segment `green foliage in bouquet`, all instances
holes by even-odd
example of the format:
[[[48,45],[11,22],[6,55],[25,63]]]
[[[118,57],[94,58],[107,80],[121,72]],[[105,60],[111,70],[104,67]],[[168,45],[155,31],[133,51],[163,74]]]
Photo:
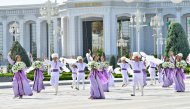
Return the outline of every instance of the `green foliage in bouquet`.
[[[182,24],[176,23],[172,23],[169,27],[168,29],[166,42],[165,51],[165,55],[168,56],[168,53],[170,50],[173,51],[175,55],[178,53],[183,53],[183,57],[185,60],[188,55],[190,50],[189,51],[189,46],[186,33],[185,32],[182,26],[180,25]]]
[[[12,58],[15,62],[15,57],[16,55],[20,55],[22,59],[22,60],[26,65],[28,68],[31,64],[29,58],[25,50],[20,44],[17,40],[16,42],[13,42],[13,44],[9,51],[10,53],[11,51],[11,56],[10,54],[11,60]]]
[[[104,55],[103,48],[102,50],[101,48],[97,50],[97,54],[99,57],[103,55]]]

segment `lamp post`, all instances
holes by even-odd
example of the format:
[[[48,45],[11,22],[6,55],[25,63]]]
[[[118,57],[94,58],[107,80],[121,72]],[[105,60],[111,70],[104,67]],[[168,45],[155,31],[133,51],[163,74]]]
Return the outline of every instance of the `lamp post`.
[[[163,52],[163,45],[167,43],[163,40],[166,40],[162,37],[162,33],[160,33],[160,37],[157,38],[157,45],[160,45],[160,58],[162,56]],[[164,42],[165,42],[165,43],[164,44]],[[159,49],[159,48],[158,47],[158,49]]]
[[[162,36],[161,32],[162,34],[162,27],[164,24],[162,19],[158,13],[157,12],[156,10],[156,12],[157,14],[155,16],[151,18],[150,26],[152,27],[155,32],[153,35],[154,37],[154,54],[156,54],[156,49],[155,51],[156,47],[157,44],[157,56],[159,56],[159,46],[160,42],[159,44],[159,38],[163,38],[160,36]],[[161,44],[160,46],[162,46]]]
[[[56,37],[57,35],[57,39],[58,47],[59,47],[61,41],[61,37],[63,34],[63,29],[62,31],[60,27],[55,27],[57,28],[53,30],[53,36]],[[60,53],[59,51],[61,50],[59,48],[58,51]]]
[[[121,52],[120,50],[120,52],[122,53],[120,54],[122,58],[123,52],[123,47],[127,47],[127,45],[128,41],[123,39],[123,34],[124,33],[120,32],[120,38],[117,42],[117,46],[120,47]]]
[[[131,24],[135,24],[130,26],[137,28],[136,29],[137,35],[137,51],[140,52],[140,29],[143,27],[148,25],[145,25],[146,22],[146,18],[144,13],[143,15],[140,11],[139,6],[137,1],[137,10],[135,14],[133,15],[131,15],[130,20]]]
[[[17,38],[20,34],[19,30],[19,26],[17,22],[16,23],[16,18],[14,22],[14,23],[11,24],[9,29],[9,33],[13,36],[13,41],[15,41],[16,43],[17,39]]]
[[[56,6],[57,2],[56,0],[55,1],[55,3],[53,3],[49,0],[45,2],[42,6],[40,10],[40,13],[43,18],[47,21],[48,25],[49,34],[48,35],[48,57],[50,61],[51,50],[51,46],[50,41],[51,43],[50,38],[51,40],[50,35],[50,31],[51,23],[51,19],[53,16],[57,16],[58,14],[58,7]]]

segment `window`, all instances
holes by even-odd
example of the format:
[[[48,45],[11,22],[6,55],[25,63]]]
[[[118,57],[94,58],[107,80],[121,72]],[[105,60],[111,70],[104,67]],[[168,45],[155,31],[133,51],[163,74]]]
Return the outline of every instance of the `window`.
[[[167,20],[167,26],[169,27],[171,23],[172,23],[176,22],[176,18],[168,17]]]
[[[188,42],[190,43],[190,17],[187,17],[186,21],[187,31]]]
[[[30,24],[30,52],[32,53],[33,57],[37,57],[37,52],[36,39],[36,25],[37,24],[34,23]]]
[[[131,50],[131,43],[132,41],[131,40],[132,32],[131,32],[133,28],[129,27],[131,26],[130,18],[128,17],[120,17],[122,18],[118,18],[117,29],[117,33],[118,41],[121,37],[120,31],[121,33],[122,31],[123,37],[123,39],[127,41],[127,46],[122,48],[122,54],[121,51],[121,47],[119,47],[118,52],[120,55],[124,55],[126,52],[130,52]]]

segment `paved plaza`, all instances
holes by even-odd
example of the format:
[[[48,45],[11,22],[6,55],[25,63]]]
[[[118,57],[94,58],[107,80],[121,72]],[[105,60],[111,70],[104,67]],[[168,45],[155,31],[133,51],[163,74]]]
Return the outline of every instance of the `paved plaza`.
[[[186,79],[186,92],[184,93],[178,93],[174,92],[172,87],[170,88],[166,88],[162,89],[160,85],[152,86],[148,85],[145,89],[145,96],[140,96],[140,92],[138,91],[137,90],[136,95],[137,96],[133,97],[130,96],[132,88],[130,84],[128,87],[121,87],[121,83],[116,83],[116,86],[111,88],[109,93],[105,93],[107,99],[103,100],[90,100],[88,99],[89,95],[89,85],[86,85],[86,90],[79,90],[79,91],[71,89],[70,86],[60,86],[59,89],[59,94],[56,96],[52,87],[48,86],[47,85],[46,90],[39,94],[35,93],[32,97],[25,97],[22,99],[13,99],[13,94],[12,89],[8,88],[9,89],[0,89],[0,109],[190,109],[190,79]]]

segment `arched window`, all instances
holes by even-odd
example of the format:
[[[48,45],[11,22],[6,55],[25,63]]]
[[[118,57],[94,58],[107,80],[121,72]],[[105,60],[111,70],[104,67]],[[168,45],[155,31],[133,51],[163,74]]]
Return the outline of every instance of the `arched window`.
[[[30,25],[29,23],[30,33],[30,53],[32,53],[33,57],[36,57],[37,56],[37,52],[36,39],[36,24],[35,23],[31,23]]]
[[[186,21],[187,33],[188,41],[190,44],[190,16],[189,16],[187,18],[186,16]]]

